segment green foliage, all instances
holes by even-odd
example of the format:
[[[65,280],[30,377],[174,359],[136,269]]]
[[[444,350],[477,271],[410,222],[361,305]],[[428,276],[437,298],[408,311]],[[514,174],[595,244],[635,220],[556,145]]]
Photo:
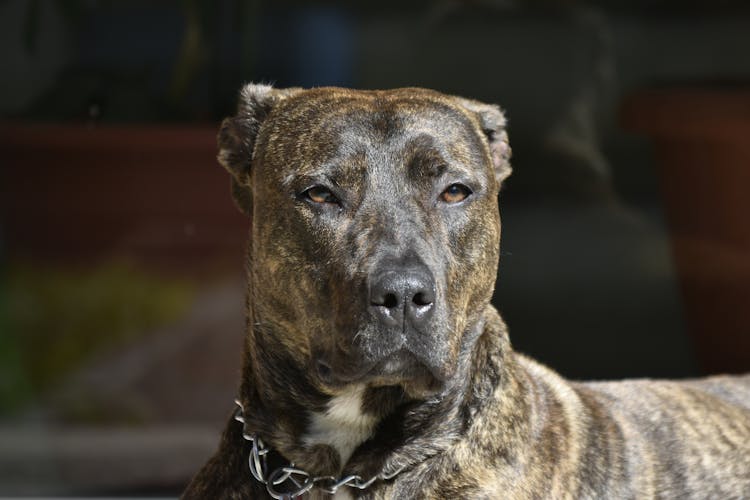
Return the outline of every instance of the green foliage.
[[[188,309],[194,291],[188,284],[149,275],[123,263],[110,263],[93,269],[77,271],[43,268],[26,264],[9,267],[0,291],[0,391],[0,413],[7,413],[32,397],[52,387],[67,374],[79,367],[96,354],[113,349],[143,337],[159,326],[174,321]]]

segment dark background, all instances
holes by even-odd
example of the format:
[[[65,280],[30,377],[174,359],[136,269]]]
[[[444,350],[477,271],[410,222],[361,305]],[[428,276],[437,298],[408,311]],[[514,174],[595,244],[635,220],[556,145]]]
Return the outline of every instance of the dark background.
[[[514,171],[499,198],[504,225],[500,274],[493,300],[509,325],[513,345],[570,378],[681,377],[749,370],[750,243],[747,200],[750,125],[750,10],[743,1],[412,1],[309,2],[236,0],[164,2],[7,0],[0,2],[0,114],[0,264],[2,272],[0,367],[0,449],[0,494],[176,494],[215,445],[237,383],[242,338],[243,246],[249,223],[231,206],[228,177],[216,163],[214,135],[219,120],[233,112],[239,87],[247,81],[270,82],[279,87],[335,85],[371,89],[418,85],[502,105],[508,114]]]

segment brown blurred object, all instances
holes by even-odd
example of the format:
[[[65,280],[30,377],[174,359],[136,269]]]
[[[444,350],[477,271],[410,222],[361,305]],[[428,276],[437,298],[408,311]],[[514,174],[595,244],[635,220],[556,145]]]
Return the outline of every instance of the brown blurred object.
[[[0,211],[3,243],[9,256],[86,264],[110,256],[124,257],[154,268],[172,270],[183,276],[218,266],[235,271],[241,267],[249,221],[232,205],[228,178],[216,162],[216,126],[111,126],[2,123],[0,127]]]
[[[652,139],[668,223],[685,305],[688,327],[692,336],[697,358],[706,372],[744,372],[750,370],[750,86],[729,88],[661,88],[639,92],[626,99],[623,109],[623,123],[627,129],[647,135]]]

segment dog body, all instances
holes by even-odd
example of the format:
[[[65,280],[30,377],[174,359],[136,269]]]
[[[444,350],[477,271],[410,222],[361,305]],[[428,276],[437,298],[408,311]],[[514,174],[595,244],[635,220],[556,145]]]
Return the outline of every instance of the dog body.
[[[306,494],[313,498],[327,498],[336,478],[355,477],[362,489],[341,485],[335,497],[386,498],[750,498],[750,377],[723,377],[687,382],[634,381],[615,383],[569,383],[539,364],[512,351],[504,323],[490,303],[499,258],[500,224],[497,197],[502,180],[510,173],[510,153],[502,111],[494,106],[426,90],[358,91],[330,88],[306,90],[250,85],[243,90],[237,115],[224,121],[219,136],[219,161],[231,174],[233,194],[239,208],[254,218],[248,252],[248,334],[239,396],[244,424],[230,418],[217,453],[191,482],[183,498],[267,498],[270,491],[295,491],[291,479],[269,488],[250,474],[253,444],[268,447],[262,477],[289,463],[318,480]]]

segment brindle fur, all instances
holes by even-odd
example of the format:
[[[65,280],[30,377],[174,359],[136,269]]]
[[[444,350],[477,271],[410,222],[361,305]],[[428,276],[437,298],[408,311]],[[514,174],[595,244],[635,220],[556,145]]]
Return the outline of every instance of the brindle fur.
[[[394,480],[377,482],[366,491],[349,490],[361,498],[750,498],[750,376],[678,382],[642,380],[612,383],[573,383],[512,350],[505,325],[490,303],[499,258],[500,218],[496,199],[501,182],[510,171],[505,119],[497,107],[421,89],[358,91],[332,88],[279,90],[263,85],[248,85],[242,91],[237,115],[224,121],[219,134],[219,161],[232,174],[232,190],[239,208],[254,218],[248,253],[247,338],[240,395],[246,409],[249,428],[296,466],[321,475],[359,474],[364,477],[405,468]],[[323,381],[314,362],[322,357],[347,380],[359,380],[352,370],[359,364],[389,356],[389,334],[373,326],[365,310],[368,273],[384,256],[417,253],[436,276],[436,312],[427,338],[407,336],[403,346],[421,361],[420,370],[369,376],[361,411],[378,419],[370,438],[359,445],[345,464],[334,447],[304,442],[312,414],[326,411],[329,400],[347,388],[344,382]],[[241,435],[241,425],[230,419],[217,452],[191,482],[182,498],[267,498],[266,489],[250,476],[247,463],[249,448]],[[344,207],[311,207],[299,194],[322,178],[337,185]],[[472,179],[472,201],[450,208],[435,202],[437,196],[456,175]]]

